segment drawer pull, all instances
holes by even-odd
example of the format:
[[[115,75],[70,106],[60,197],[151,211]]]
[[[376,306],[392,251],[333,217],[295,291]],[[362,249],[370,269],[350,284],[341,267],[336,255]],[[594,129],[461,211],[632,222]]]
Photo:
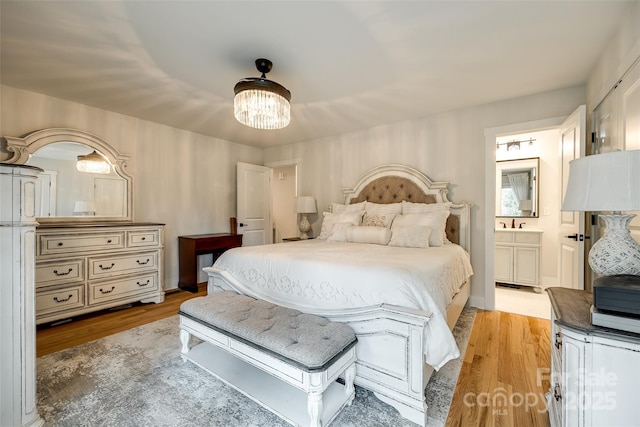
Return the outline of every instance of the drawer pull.
[[[562,345],[562,339],[560,331],[555,334],[555,342],[554,344],[557,349],[561,349],[560,348]]]
[[[59,274],[58,270],[54,270],[53,272],[56,276],[60,277],[61,276],[65,276],[71,273],[73,269],[74,268],[68,268],[70,269],[66,272],[60,272]]]
[[[110,266],[106,266],[106,267],[101,264],[99,266],[100,269],[103,270],[108,270],[112,269],[115,265],[115,263],[111,263],[111,265]]]
[[[58,242],[57,245],[58,246],[60,247],[63,246],[63,242]]]
[[[74,295],[70,294],[69,295],[67,298],[63,299],[59,299],[58,297],[54,297],[53,299],[56,303],[60,303],[68,301],[72,298],[72,296]]]
[[[112,243],[112,241],[113,240],[109,239],[107,241],[108,244]]]
[[[144,283],[136,282],[139,287],[143,287],[148,285],[150,282],[149,278],[146,282],[147,283]]]
[[[145,260],[147,261],[141,262],[140,260],[136,260],[137,264],[140,265],[145,265],[149,263],[150,261],[150,259]]]
[[[556,401],[558,401],[562,398],[559,384],[555,384],[554,389],[554,393],[553,395]]]
[[[141,240],[144,241],[146,240],[146,237],[142,237]]]
[[[106,291],[101,288],[98,290],[103,294],[108,294],[112,292],[115,288],[115,286],[111,286],[113,287],[109,290],[106,290]]]

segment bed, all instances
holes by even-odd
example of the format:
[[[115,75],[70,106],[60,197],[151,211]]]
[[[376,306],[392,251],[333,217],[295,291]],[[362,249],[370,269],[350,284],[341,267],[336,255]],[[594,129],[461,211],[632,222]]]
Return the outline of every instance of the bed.
[[[472,272],[469,256],[470,242],[470,203],[453,204],[447,199],[448,182],[433,182],[420,171],[401,165],[385,165],[373,169],[361,176],[353,188],[343,189],[344,203],[332,203],[332,213],[324,216],[322,233],[317,239],[263,246],[236,248],[225,252],[212,267],[205,268],[209,276],[208,293],[230,290],[349,324],[358,335],[356,384],[374,392],[378,398],[396,408],[402,416],[420,425],[426,425],[427,413],[424,391],[431,374],[459,354],[451,332],[469,296],[469,283]],[[411,218],[429,219],[426,223],[403,225]],[[357,224],[350,219],[361,215]],[[426,239],[425,247],[417,247]]]

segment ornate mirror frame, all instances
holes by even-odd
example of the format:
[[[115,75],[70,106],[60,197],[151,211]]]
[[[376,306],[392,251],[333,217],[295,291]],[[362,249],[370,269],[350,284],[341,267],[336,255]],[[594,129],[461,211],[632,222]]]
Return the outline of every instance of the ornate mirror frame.
[[[50,144],[62,142],[75,142],[92,148],[104,155],[112,165],[116,174],[126,181],[126,198],[125,215],[117,217],[85,216],[38,218],[38,222],[44,223],[93,222],[120,222],[133,220],[133,177],[126,172],[126,165],[130,157],[121,153],[105,141],[98,137],[85,131],[69,128],[49,128],[30,133],[23,137],[5,137],[7,151],[14,154],[8,159],[2,162],[10,164],[26,164],[32,154],[41,148]]]

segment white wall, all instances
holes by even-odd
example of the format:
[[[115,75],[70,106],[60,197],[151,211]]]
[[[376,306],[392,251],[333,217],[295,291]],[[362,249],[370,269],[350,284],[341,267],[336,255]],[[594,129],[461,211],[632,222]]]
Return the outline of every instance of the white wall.
[[[299,233],[297,225],[296,200],[296,165],[288,165],[273,167],[272,191],[272,217],[275,232],[274,243],[281,242],[283,238],[296,237]]]
[[[262,164],[262,150],[239,144],[198,134],[119,114],[2,85],[0,89],[1,93],[0,112],[0,136],[21,136],[36,130],[53,127],[70,127],[90,132],[111,144],[120,152],[131,156],[127,170],[133,177],[135,221],[165,223],[165,289],[177,288],[178,279],[178,261],[177,236],[184,235],[223,232],[229,232],[229,218],[236,214],[236,162]],[[7,152],[0,152],[0,161],[9,157]]]
[[[472,202],[471,228],[472,240],[471,258],[475,273],[472,283],[472,303],[484,308],[485,300],[484,291],[485,235],[494,231],[485,229],[485,182],[487,178],[485,167],[485,143],[484,130],[487,128],[568,115],[579,105],[585,102],[585,87],[581,86],[444,113],[424,118],[327,138],[265,149],[264,154],[265,163],[298,159],[298,171],[299,193],[315,196],[318,202],[318,211],[326,210],[330,203],[341,201],[341,189],[352,186],[361,174],[378,165],[392,163],[404,164],[422,171],[435,181],[450,181],[450,199],[455,202],[466,201]],[[322,217],[318,215],[313,222],[314,236],[319,233]],[[494,180],[493,170],[488,179]]]

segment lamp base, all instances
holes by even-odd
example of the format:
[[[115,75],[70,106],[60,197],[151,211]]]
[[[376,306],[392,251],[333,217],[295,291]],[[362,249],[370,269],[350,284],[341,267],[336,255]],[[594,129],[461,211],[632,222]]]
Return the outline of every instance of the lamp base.
[[[640,275],[640,246],[632,237],[628,226],[630,222],[636,215],[632,214],[626,215],[612,214],[614,215],[599,215],[603,219],[606,225],[605,233],[594,245],[591,249],[589,255],[589,263],[594,272],[599,275],[618,275],[623,274]]]
[[[311,225],[309,221],[308,220],[307,215],[303,215],[299,225],[299,229],[301,233],[300,238],[301,240],[305,240],[309,238],[309,234],[308,234],[311,229]]]

